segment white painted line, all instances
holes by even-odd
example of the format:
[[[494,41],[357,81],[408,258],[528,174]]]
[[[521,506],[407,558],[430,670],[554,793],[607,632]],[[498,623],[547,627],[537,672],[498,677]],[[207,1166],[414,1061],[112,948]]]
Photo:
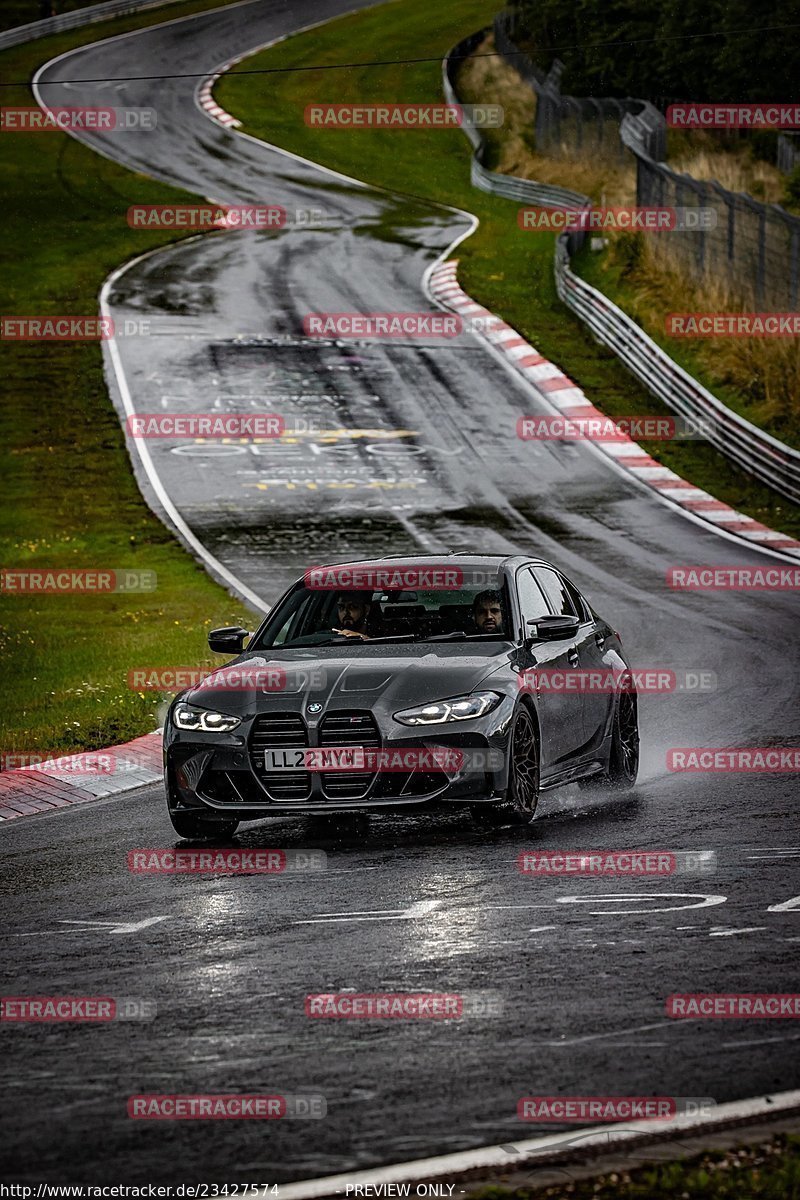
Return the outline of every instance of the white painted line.
[[[729,937],[744,933],[763,931],[768,927],[761,926],[759,927],[750,927],[734,929],[714,928],[709,934],[710,937]]]
[[[60,920],[59,924],[80,927],[75,930],[63,930],[59,932],[96,931],[102,931],[114,934],[128,934],[137,933],[155,924],[168,920],[169,916],[164,915],[147,918],[135,923],[127,923],[116,920],[109,921],[103,920],[84,920],[70,919]]]
[[[337,923],[374,920],[413,920],[427,915],[442,905],[442,900],[429,900],[416,902],[403,910],[365,910],[341,913],[335,913],[321,914],[314,918],[297,920],[294,924],[331,923]]]
[[[588,1146],[603,1147],[622,1145],[629,1147],[638,1136],[651,1139],[663,1122],[642,1121],[627,1123],[625,1128],[591,1127],[576,1134],[575,1130],[434,1157],[279,1186],[281,1200],[320,1200],[348,1191],[351,1196],[356,1185],[385,1189],[390,1184],[407,1183],[411,1184],[440,1179],[449,1180],[469,1172],[498,1169],[505,1173],[524,1165],[534,1165],[537,1158],[548,1158],[559,1152],[564,1156]],[[664,1131],[666,1140],[676,1135],[689,1136],[749,1119],[756,1122],[767,1117],[800,1109],[800,1090],[720,1104],[706,1113],[678,1115],[669,1121],[669,1129]],[[580,1147],[575,1146],[576,1136],[580,1137]]]
[[[125,440],[132,441],[151,486],[169,521],[177,535],[202,561],[211,575],[260,611],[266,613],[270,607],[250,588],[206,549],[181,516],[158,475],[145,439],[135,438]],[[133,416],[136,412],[124,369],[115,334],[102,343],[103,352],[108,355],[115,377],[126,416]],[[166,248],[160,247],[135,258],[113,271],[105,281],[100,293],[100,309],[103,316],[111,317],[111,312],[108,300],[111,289],[126,271],[150,257],[162,252]]]

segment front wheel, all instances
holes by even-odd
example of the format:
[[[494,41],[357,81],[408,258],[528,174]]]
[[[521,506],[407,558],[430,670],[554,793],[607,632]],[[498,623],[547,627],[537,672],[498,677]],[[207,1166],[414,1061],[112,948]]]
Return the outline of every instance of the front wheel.
[[[527,708],[520,706],[515,717],[510,738],[510,760],[507,799],[517,821],[527,824],[534,818],[539,799],[540,765],[538,736],[534,721]]]
[[[215,821],[191,812],[176,812],[170,811],[169,815],[174,830],[180,837],[191,840],[223,841],[228,839],[235,833],[240,821],[233,819]]]
[[[618,791],[631,789],[635,783],[639,770],[640,744],[638,726],[638,702],[636,693],[632,691],[625,691],[620,693],[615,713],[608,771],[603,783],[607,788]]]

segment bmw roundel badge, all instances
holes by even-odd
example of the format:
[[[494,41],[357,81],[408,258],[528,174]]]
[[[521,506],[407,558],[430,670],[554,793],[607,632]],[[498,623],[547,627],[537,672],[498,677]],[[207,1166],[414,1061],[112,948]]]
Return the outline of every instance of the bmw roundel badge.
[[[322,704],[318,702],[312,702],[307,705],[307,712],[313,714],[319,713],[322,709]]]

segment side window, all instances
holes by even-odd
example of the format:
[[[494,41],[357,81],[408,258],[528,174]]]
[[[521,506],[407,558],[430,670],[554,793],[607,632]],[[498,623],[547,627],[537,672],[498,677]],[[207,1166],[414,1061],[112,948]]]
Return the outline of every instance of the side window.
[[[537,567],[532,571],[547,597],[553,612],[557,615],[582,617],[582,613],[573,600],[564,581],[560,578],[554,570]]]
[[[573,583],[565,577],[562,577],[562,581],[569,595],[582,622],[592,620],[592,614],[589,605]]]
[[[545,598],[530,568],[524,568],[517,573],[517,586],[524,627],[529,620],[537,620],[544,616],[551,615]],[[530,632],[526,627],[523,630],[523,636]]]

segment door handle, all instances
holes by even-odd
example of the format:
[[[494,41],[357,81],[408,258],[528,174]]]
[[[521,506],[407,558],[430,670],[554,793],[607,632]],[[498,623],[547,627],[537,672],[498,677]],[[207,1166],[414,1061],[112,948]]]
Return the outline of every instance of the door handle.
[[[572,647],[568,652],[568,660],[571,666],[577,667],[579,663],[579,655],[578,651],[576,647]]]

